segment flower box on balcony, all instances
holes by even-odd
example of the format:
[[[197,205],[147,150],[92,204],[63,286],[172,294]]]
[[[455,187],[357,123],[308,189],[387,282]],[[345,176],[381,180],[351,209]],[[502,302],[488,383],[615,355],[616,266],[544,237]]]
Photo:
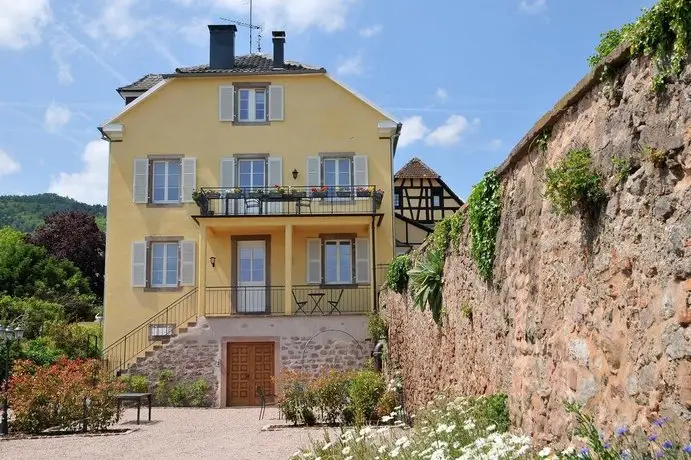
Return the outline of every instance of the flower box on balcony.
[[[210,199],[216,199],[220,198],[220,193],[218,192],[212,191],[214,192],[206,192],[204,193],[207,198]]]
[[[232,189],[234,190],[229,190],[225,192],[224,197],[230,199],[236,199],[241,198],[244,194],[242,190],[240,189]]]
[[[255,190],[249,192],[248,195],[249,198],[260,198],[264,196],[266,194],[261,190]]]
[[[339,197],[344,198],[348,198],[352,197],[352,191],[348,189],[339,189],[337,190],[336,191],[336,196]]]
[[[293,191],[290,196],[294,197],[295,198],[304,198],[307,196],[307,192],[305,191]]]
[[[366,189],[362,190],[363,189],[359,189],[357,190],[356,191],[356,196],[359,197],[369,197],[371,196],[371,192],[370,191]]]

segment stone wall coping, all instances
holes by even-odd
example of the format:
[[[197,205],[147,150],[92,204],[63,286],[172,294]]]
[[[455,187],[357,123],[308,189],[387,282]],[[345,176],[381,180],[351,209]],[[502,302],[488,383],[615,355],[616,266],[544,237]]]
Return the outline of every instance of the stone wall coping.
[[[544,114],[512,150],[504,161],[497,167],[496,171],[499,176],[510,173],[519,161],[530,152],[532,144],[536,138],[545,128],[549,128],[555,125],[569,107],[576,104],[595,87],[601,83],[601,76],[607,66],[616,68],[628,61],[631,56],[630,45],[624,42],[606,57],[557,102],[551,110]]]

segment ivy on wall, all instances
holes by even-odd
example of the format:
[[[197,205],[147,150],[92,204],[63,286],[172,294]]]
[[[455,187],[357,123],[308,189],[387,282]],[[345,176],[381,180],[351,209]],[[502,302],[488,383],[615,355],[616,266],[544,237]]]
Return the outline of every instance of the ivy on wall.
[[[407,288],[409,279],[408,271],[411,269],[411,260],[409,255],[405,254],[396,257],[389,266],[387,273],[387,286],[395,292],[400,294]]]
[[[545,197],[552,203],[557,214],[561,216],[573,214],[577,209],[583,216],[597,208],[607,196],[602,186],[603,179],[593,168],[590,149],[586,147],[572,150],[553,168],[546,168],[545,173],[546,188]]]
[[[482,180],[473,187],[468,202],[468,216],[471,233],[471,255],[477,267],[480,277],[487,282],[491,280],[495,255],[496,239],[501,217],[501,199],[502,189],[500,180],[494,169],[485,174]]]
[[[630,44],[632,57],[646,56],[652,59],[656,68],[656,73],[653,78],[653,88],[657,91],[663,90],[668,82],[682,72],[691,46],[691,3],[687,0],[661,0],[650,8],[643,10],[643,14],[633,23],[608,32],[601,35],[602,39],[596,48],[596,53],[587,60],[593,68],[601,63],[603,59],[622,43],[626,42]]]

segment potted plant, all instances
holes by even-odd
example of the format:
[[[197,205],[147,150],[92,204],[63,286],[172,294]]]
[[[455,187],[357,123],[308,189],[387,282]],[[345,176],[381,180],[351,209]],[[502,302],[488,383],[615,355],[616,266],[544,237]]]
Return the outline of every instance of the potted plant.
[[[368,187],[358,187],[356,190],[356,196],[359,197],[370,197],[374,189],[374,187],[370,186]]]
[[[288,195],[298,198],[303,198],[307,196],[306,190],[291,186],[288,190]]]
[[[350,188],[348,187],[338,187],[336,191],[336,195],[339,197],[343,197],[347,198],[352,196],[352,192]]]
[[[264,196],[265,192],[263,189],[259,188],[257,189],[251,190],[249,193],[249,197],[252,198],[260,198]]]
[[[220,197],[220,192],[215,190],[213,191],[205,191],[203,194],[209,199],[219,199]]]
[[[234,199],[241,198],[243,194],[243,190],[238,187],[235,187],[231,189],[226,189],[224,192],[225,197]]]
[[[282,197],[286,194],[286,189],[282,186],[277,184],[269,191],[269,195],[272,197]]]
[[[377,190],[374,190],[372,195],[374,200],[375,206],[378,209],[381,205],[383,199],[384,191],[380,189],[375,189]]]
[[[317,198],[324,198],[327,196],[328,192],[328,187],[326,186],[323,186],[319,187],[312,187],[311,190],[312,197]]]

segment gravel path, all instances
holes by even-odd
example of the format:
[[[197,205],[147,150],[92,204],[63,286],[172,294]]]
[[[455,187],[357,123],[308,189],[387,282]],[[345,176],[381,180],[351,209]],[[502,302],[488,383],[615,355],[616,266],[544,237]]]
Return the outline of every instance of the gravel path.
[[[264,420],[258,420],[259,408],[220,409],[158,408],[154,407],[152,413],[152,422],[145,421],[136,426],[136,409],[127,409],[116,428],[129,428],[135,430],[127,434],[102,436],[78,435],[52,438],[30,439],[18,439],[0,442],[0,459],[24,460],[61,459],[186,459],[190,458],[246,460],[285,460],[300,447],[308,445],[310,439],[323,439],[324,430],[287,427],[272,431],[261,431],[263,426],[285,424],[278,417],[277,408],[267,408]],[[146,410],[142,410],[142,418],[146,421]]]

